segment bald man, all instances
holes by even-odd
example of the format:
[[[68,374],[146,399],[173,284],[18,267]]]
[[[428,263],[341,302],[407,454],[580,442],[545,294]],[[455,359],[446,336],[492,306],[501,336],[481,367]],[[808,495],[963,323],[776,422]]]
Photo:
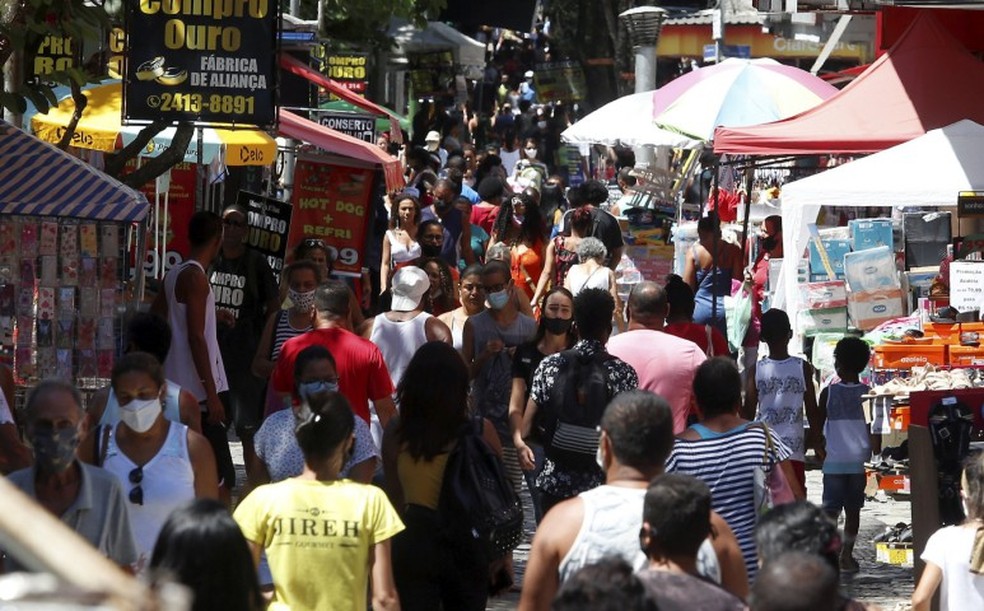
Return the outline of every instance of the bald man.
[[[634,286],[630,294],[628,302],[629,323],[627,332],[612,337],[607,344],[608,352],[631,365],[638,375],[640,388],[656,393],[666,399],[672,409],[674,434],[680,434],[686,427],[687,418],[691,411],[693,392],[692,385],[695,371],[707,357],[696,343],[664,332],[665,319],[669,311],[665,289],[655,282],[645,281]]]

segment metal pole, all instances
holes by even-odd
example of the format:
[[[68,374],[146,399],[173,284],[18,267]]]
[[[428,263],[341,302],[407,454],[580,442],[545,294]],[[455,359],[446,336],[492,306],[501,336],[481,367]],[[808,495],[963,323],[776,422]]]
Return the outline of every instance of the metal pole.
[[[206,178],[205,170],[203,160],[203,135],[202,128],[198,126],[197,131],[196,171],[196,210],[205,210],[204,191],[204,185]]]
[[[754,181],[754,169],[750,167],[746,169],[746,196],[743,225],[742,240],[742,260],[745,264],[749,263],[746,258],[749,253],[748,245],[749,241],[748,230],[749,232],[749,221],[751,201],[751,194]]]
[[[651,6],[643,6],[627,10],[619,15],[628,32],[634,53],[635,94],[656,90],[657,62],[657,54],[656,50],[663,22],[666,17],[666,10]],[[650,170],[655,169],[655,153],[651,145],[634,147],[637,167],[644,167]]]

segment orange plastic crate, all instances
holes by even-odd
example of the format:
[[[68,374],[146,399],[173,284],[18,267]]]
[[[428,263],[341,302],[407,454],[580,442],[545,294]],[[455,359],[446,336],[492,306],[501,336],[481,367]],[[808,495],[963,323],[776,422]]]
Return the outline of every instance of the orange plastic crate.
[[[908,369],[929,364],[936,365],[946,365],[946,345],[891,344],[875,346],[874,357],[875,367],[891,369]]]
[[[984,347],[966,346],[952,345],[948,347],[948,361],[951,366],[979,366],[984,365]]]

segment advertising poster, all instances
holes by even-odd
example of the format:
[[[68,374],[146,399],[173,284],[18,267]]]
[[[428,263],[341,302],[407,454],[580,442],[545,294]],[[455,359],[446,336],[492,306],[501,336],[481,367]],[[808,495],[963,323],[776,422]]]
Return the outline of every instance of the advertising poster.
[[[150,181],[140,189],[150,203],[152,211],[156,210],[155,201],[159,201],[161,205],[159,217],[156,221],[152,217],[148,219],[148,230],[147,251],[144,263],[145,274],[149,277],[161,277],[173,266],[180,263],[188,256],[190,249],[187,233],[188,224],[195,210],[197,168],[195,164],[181,162],[172,167],[170,171],[170,183],[167,200],[166,215],[164,211],[165,193],[160,193],[155,200],[156,181]],[[131,171],[136,165],[132,159],[129,165]]]
[[[361,96],[365,96],[368,86],[368,77],[369,57],[368,53],[331,51],[326,49],[322,67],[323,74],[342,85],[347,89]],[[319,99],[326,101],[339,99],[319,88]]]
[[[286,254],[292,207],[289,203],[240,190],[236,203],[246,209],[249,231],[246,242],[252,248],[265,255],[271,268],[279,276],[283,268]]]
[[[71,38],[48,34],[29,47],[33,47],[33,51],[25,52],[25,75],[30,83],[51,83],[50,75],[70,69],[79,64],[79,53]]]
[[[374,115],[355,113],[318,112],[318,121],[321,125],[369,143],[375,143],[375,128],[376,120]]]
[[[317,238],[323,240],[333,252],[335,263],[334,267],[336,274],[347,275],[358,277],[364,264],[364,248],[369,214],[371,210],[370,201],[374,170],[344,166],[310,159],[300,159],[295,166],[293,205],[288,244],[293,245],[306,238]]]
[[[540,63],[535,64],[534,79],[538,102],[542,104],[560,101],[571,103],[585,99],[587,85],[584,73],[579,63],[572,61]]]
[[[142,0],[127,3],[126,65],[124,83],[124,121],[192,121],[205,124],[236,123],[269,127],[275,123],[276,114],[274,94],[277,88],[276,44],[279,12],[278,4],[270,0],[198,2],[169,0]]]
[[[449,86],[455,78],[454,62],[453,53],[449,50],[436,52],[408,54],[409,74],[413,95],[420,97],[439,96],[445,94]]]

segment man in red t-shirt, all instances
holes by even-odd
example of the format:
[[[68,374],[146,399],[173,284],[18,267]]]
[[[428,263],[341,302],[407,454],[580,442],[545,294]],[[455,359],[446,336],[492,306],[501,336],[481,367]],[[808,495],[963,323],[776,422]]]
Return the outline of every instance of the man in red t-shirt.
[[[334,358],[339,382],[339,390],[349,401],[355,414],[370,423],[369,401],[373,402],[383,428],[396,412],[392,397],[394,390],[390,376],[380,351],[375,344],[356,335],[347,327],[350,293],[345,283],[335,280],[330,280],[317,289],[315,295],[316,319],[312,330],[288,340],[283,344],[271,381],[275,390],[283,394],[294,394],[294,366],[297,355],[304,349],[312,345],[321,345],[328,349]]]

